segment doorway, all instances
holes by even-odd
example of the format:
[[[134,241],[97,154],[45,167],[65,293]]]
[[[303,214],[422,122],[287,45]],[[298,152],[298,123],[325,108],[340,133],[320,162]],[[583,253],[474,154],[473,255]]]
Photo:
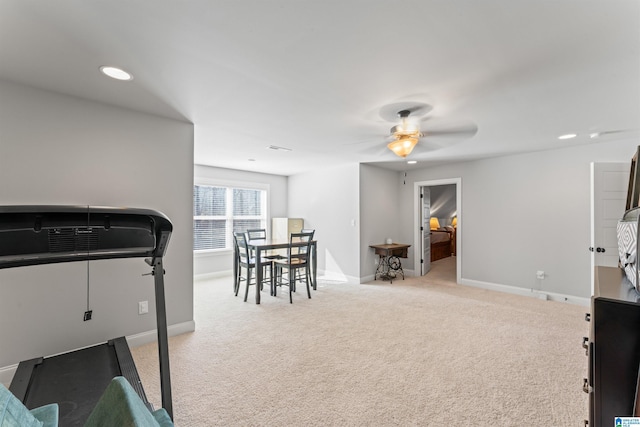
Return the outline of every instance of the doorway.
[[[590,241],[591,259],[591,296],[594,292],[595,272],[595,266],[606,266],[617,267],[619,257],[616,227],[618,222],[624,214],[629,182],[630,168],[630,163],[591,163],[591,237]]]
[[[429,239],[425,237],[425,231],[428,236],[429,230],[424,221],[425,211],[423,201],[421,197],[425,188],[451,184],[455,185],[456,212],[457,222],[455,239],[456,237],[456,282],[460,283],[461,279],[462,251],[461,242],[461,238],[463,231],[462,210],[461,189],[461,178],[446,179],[414,182],[414,187],[414,249],[414,269],[416,276],[426,274],[431,259],[424,260],[425,255],[430,249],[427,247]],[[428,203],[429,207],[428,212],[432,210],[431,203]]]

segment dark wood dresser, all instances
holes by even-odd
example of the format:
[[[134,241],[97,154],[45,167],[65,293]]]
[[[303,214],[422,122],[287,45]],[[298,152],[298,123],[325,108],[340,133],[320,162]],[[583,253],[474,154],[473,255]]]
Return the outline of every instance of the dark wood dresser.
[[[584,378],[583,389],[589,395],[589,421],[584,423],[590,427],[613,426],[615,416],[637,416],[639,409],[636,404],[640,360],[640,295],[626,278],[622,269],[611,267],[596,267],[594,293],[591,299],[591,313],[587,313],[585,319],[590,322],[590,336],[583,339],[583,346],[588,356],[588,378]]]

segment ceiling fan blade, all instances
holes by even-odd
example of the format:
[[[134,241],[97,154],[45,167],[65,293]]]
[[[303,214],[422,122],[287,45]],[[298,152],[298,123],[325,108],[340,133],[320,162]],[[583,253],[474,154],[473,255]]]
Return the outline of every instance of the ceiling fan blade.
[[[361,154],[365,154],[378,156],[382,156],[388,153],[392,152],[387,148],[386,144],[381,144],[379,143],[375,145],[359,151]]]
[[[615,129],[617,130],[612,130],[596,131],[589,134],[590,138],[595,142],[599,140],[613,140],[618,138],[630,136],[632,137],[636,136],[640,133],[638,129]]]
[[[422,138],[418,143],[413,151],[417,153],[426,153],[442,149],[451,146],[460,141],[452,141],[450,137],[449,139],[445,138],[433,137],[435,138]]]
[[[477,125],[471,121],[467,120],[457,120],[433,118],[423,122],[426,125],[422,126],[422,133],[424,137],[439,136],[447,136],[449,135],[462,138],[469,138],[473,136],[477,133],[478,129]]]
[[[365,145],[363,144],[371,145],[387,143],[389,142],[390,137],[381,137],[379,133],[365,136],[364,138],[360,138],[354,141],[342,143],[341,145],[344,146]]]

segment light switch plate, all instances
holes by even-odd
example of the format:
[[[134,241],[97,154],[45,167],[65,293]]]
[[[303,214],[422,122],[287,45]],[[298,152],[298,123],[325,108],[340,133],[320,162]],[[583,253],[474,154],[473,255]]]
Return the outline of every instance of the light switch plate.
[[[140,315],[149,313],[148,312],[148,301],[141,301],[137,304],[139,304],[139,311],[138,309],[139,315]]]

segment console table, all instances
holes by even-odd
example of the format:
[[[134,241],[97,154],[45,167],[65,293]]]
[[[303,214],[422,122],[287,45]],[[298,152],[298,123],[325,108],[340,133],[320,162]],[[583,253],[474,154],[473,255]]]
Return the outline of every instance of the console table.
[[[375,254],[379,256],[379,262],[374,277],[374,281],[379,277],[385,280],[390,280],[391,283],[398,274],[402,275],[404,281],[404,274],[401,263],[400,258],[407,258],[408,249],[411,245],[395,243],[389,244],[370,245],[370,248],[374,248]]]
[[[638,375],[640,363],[640,295],[626,278],[624,272],[620,268],[597,266],[595,270],[594,294],[591,299],[591,312],[586,314],[585,319],[590,322],[590,335],[583,338],[583,347],[588,357],[588,377],[583,380],[583,390],[589,394],[589,422],[584,423],[590,427],[613,426],[614,417],[628,417],[640,415],[640,408],[638,404]]]

